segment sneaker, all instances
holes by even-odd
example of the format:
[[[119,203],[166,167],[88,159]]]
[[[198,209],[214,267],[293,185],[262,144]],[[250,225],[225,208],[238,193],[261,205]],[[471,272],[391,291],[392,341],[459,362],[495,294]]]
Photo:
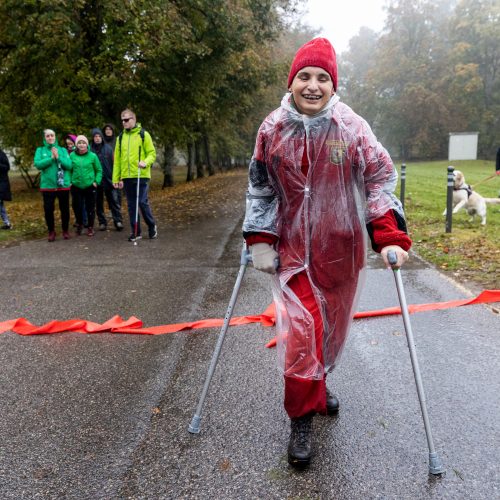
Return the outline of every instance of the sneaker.
[[[327,414],[330,415],[334,415],[338,413],[339,409],[339,401],[337,397],[330,392],[327,387],[326,392],[326,406]]]
[[[134,234],[131,234],[128,239],[128,241],[133,242],[137,241],[142,239],[142,236],[140,235],[135,236]]]
[[[76,225],[75,234],[79,236],[80,235],[82,234],[83,226],[79,224]]]
[[[54,231],[50,231],[48,237],[48,241],[50,242],[54,242],[56,238],[56,232]]]
[[[3,230],[8,230],[12,229],[12,225],[10,223],[6,223],[0,228]]]
[[[87,229],[87,236],[89,237],[93,237],[94,235],[94,231],[93,227],[90,227],[90,225]]]
[[[66,240],[70,239],[70,235],[68,231],[63,231],[62,234],[64,240]]]
[[[115,223],[116,230],[118,231],[122,231],[124,228],[123,223],[120,221],[119,221]]]
[[[150,227],[148,231],[149,233],[149,238],[152,239],[156,239],[158,236],[157,227],[155,224],[151,229]]]
[[[107,225],[105,224],[100,224],[99,227],[99,231],[106,231],[107,229]]]
[[[294,467],[299,468],[306,468],[310,463],[312,455],[312,415],[307,415],[305,416],[291,419],[291,431],[288,449],[288,463]]]

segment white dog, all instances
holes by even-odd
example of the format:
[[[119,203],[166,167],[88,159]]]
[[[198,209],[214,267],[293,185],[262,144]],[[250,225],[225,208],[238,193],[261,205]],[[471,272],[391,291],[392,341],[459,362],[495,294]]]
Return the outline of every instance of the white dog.
[[[454,170],[453,177],[454,175],[453,202],[453,213],[457,213],[462,208],[467,211],[468,214],[472,216],[471,220],[472,222],[477,214],[481,219],[481,225],[486,225],[486,203],[500,203],[500,199],[483,198],[480,194],[473,190],[470,186],[466,184],[464,174],[458,170]],[[443,214],[446,215],[446,208]]]

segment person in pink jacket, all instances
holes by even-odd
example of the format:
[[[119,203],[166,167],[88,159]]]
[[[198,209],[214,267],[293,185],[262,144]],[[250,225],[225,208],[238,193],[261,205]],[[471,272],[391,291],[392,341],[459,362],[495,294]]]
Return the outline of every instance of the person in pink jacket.
[[[312,456],[312,418],[314,414],[337,414],[340,401],[326,388],[326,377],[333,369],[342,351],[356,306],[366,264],[366,242],[368,233],[374,250],[381,253],[386,266],[388,250],[396,252],[398,268],[407,260],[411,241],[407,234],[402,205],[393,193],[397,182],[397,173],[388,153],[377,140],[366,121],[341,102],[336,94],[337,82],[336,54],[330,42],[323,38],[314,38],[298,50],[292,63],[288,79],[288,93],[282,98],[281,106],[270,114],[260,126],[249,170],[249,184],[243,234],[250,248],[255,269],[274,274],[273,291],[277,314],[278,351],[284,373],[285,388],[284,407],[292,422],[287,461],[294,467],[308,467]],[[275,269],[276,257],[281,264]]]

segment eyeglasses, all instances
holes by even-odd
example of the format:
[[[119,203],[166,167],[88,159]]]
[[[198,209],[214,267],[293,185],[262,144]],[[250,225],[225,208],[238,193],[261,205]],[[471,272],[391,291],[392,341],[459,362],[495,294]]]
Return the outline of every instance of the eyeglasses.
[[[134,118],[132,117],[128,117],[130,118],[122,118],[121,121],[125,123],[126,123],[132,119]]]

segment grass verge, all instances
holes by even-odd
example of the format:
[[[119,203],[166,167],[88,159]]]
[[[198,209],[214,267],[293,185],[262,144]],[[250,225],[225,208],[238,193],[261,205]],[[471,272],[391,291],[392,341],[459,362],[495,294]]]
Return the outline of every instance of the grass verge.
[[[451,163],[444,161],[407,164],[405,209],[408,225],[414,244],[413,249],[425,259],[431,262],[458,281],[472,288],[499,289],[500,253],[500,205],[487,204],[487,223],[482,227],[478,218],[470,222],[470,216],[463,210],[453,216],[452,233],[445,233],[445,218],[442,214],[446,206],[447,182],[447,166]],[[495,170],[493,162],[478,161],[456,161],[451,164],[463,172],[467,183],[473,185],[474,189],[486,198],[498,198],[500,187],[500,175],[486,182],[480,182],[493,174]]]

